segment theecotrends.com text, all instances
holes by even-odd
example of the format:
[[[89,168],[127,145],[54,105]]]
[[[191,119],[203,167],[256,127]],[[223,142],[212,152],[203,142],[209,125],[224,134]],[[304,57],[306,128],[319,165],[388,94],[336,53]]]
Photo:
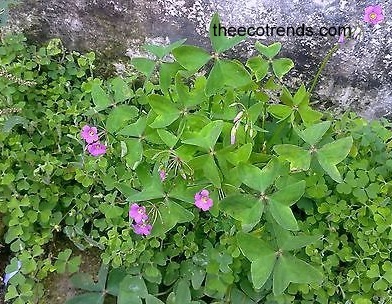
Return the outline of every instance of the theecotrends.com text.
[[[323,27],[315,28],[311,26],[307,26],[304,24],[297,26],[272,26],[268,25],[260,26],[247,26],[249,27],[242,26],[238,27],[230,26],[223,26],[219,23],[218,25],[214,24],[213,27],[213,32],[214,36],[237,36],[283,36],[312,36],[316,35],[325,36],[338,36],[343,35],[347,37],[351,35],[351,26],[339,26]]]

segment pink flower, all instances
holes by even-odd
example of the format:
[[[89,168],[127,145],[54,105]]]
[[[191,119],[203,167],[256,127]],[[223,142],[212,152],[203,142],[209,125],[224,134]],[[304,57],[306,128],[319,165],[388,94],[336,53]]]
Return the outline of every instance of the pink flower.
[[[98,141],[93,143],[92,143],[87,146],[87,149],[91,155],[96,156],[98,156],[106,153],[106,149],[107,147],[103,144]]]
[[[136,224],[133,224],[133,229],[136,234],[141,235],[146,235],[146,236],[150,234],[152,229],[152,226],[144,221],[141,222]]]
[[[209,210],[212,206],[213,205],[213,201],[209,196],[209,191],[204,189],[199,192],[196,193],[194,197],[196,207],[197,207],[202,210],[205,211]]]
[[[164,169],[160,169],[162,170],[159,170],[159,173],[161,181],[164,181],[166,178],[166,171]]]
[[[345,39],[344,33],[341,33],[340,37],[339,35],[338,43],[343,44]]]
[[[96,127],[92,127],[88,125],[86,125],[82,128],[81,133],[81,137],[89,144],[98,141],[99,137],[98,136],[97,129]]]
[[[148,220],[148,215],[146,214],[146,210],[144,206],[139,206],[139,205],[135,203],[131,205],[129,211],[129,217],[133,219],[137,224],[141,223],[147,220]]]
[[[373,25],[375,25],[383,21],[384,19],[382,8],[380,5],[376,5],[374,6],[369,6],[365,8],[365,10],[364,21]]]

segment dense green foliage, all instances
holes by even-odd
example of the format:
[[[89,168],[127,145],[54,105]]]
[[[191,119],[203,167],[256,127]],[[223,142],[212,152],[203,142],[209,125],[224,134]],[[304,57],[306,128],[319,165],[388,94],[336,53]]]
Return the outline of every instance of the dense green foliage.
[[[9,282],[6,299],[14,303],[41,303],[44,291],[42,280],[52,272],[78,272],[80,258],[67,248],[55,257],[48,255],[47,244],[67,237],[81,250],[96,246],[102,250],[102,266],[96,282],[81,272],[72,277],[73,284],[87,292],[72,299],[68,303],[102,303],[108,294],[115,297],[118,303],[176,304],[193,303],[384,303],[391,299],[392,267],[391,259],[392,217],[390,200],[392,165],[389,141],[392,137],[389,123],[384,120],[369,122],[350,113],[338,118],[312,109],[309,104],[311,97],[304,84],[294,92],[284,86],[283,79],[295,64],[289,58],[279,58],[280,43],[265,46],[256,42],[257,55],[245,63],[222,58],[221,54],[242,41],[237,38],[230,39],[211,35],[212,53],[180,41],[167,47],[145,46],[157,59],[136,58],[132,60],[133,68],[120,77],[103,80],[94,75],[94,54],[67,53],[57,39],[40,49],[26,45],[22,36],[3,37],[0,49],[0,63],[4,69],[0,81],[1,114],[0,215],[5,225],[4,241],[13,253],[7,272],[15,271],[19,259],[23,267]],[[144,237],[135,234],[128,212],[133,203],[145,206],[152,226],[151,234]],[[102,143],[107,146],[106,154],[90,156],[79,133],[86,124],[98,127]],[[203,211],[195,207],[195,194],[206,188],[213,202],[211,210]],[[219,21],[216,15],[210,26]]]

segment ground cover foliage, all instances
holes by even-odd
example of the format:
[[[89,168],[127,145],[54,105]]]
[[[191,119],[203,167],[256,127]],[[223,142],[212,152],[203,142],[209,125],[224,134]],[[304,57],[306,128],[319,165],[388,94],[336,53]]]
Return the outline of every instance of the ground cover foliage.
[[[0,214],[3,225],[2,242],[11,251],[6,273],[18,272],[7,283],[5,298],[9,303],[41,303],[45,292],[43,280],[54,272],[73,274],[71,280],[82,292],[66,303],[148,303],[389,303],[391,299],[392,267],[391,258],[392,220],[390,196],[392,167],[390,122],[383,120],[367,121],[351,113],[338,116],[318,111],[311,106],[312,96],[303,84],[294,91],[283,84],[294,64],[290,58],[280,58],[281,44],[255,44],[256,55],[244,62],[224,57],[224,52],[241,42],[243,37],[229,38],[210,35],[212,52],[180,41],[168,46],[146,46],[152,58],[134,58],[120,76],[102,80],[94,71],[95,53],[80,54],[66,51],[59,40],[52,40],[42,49],[28,45],[22,35],[2,36],[0,51],[1,74],[0,81],[1,115]],[[102,265],[96,281],[78,271],[81,259],[68,248],[53,257],[47,253],[48,243],[67,237],[80,251],[96,246],[101,252]],[[216,14],[211,22],[211,26],[220,22]]]

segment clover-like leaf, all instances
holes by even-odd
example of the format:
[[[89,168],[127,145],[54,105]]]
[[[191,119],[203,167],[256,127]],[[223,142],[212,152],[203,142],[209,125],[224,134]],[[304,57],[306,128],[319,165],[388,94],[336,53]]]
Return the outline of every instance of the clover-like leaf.
[[[238,44],[247,38],[244,36],[239,35],[231,38],[227,38],[224,33],[220,32],[219,31],[220,25],[220,21],[218,13],[215,13],[212,18],[210,24],[209,32],[209,36],[211,41],[211,44],[215,52],[220,53],[221,53],[233,47]]]
[[[337,182],[340,183],[343,181],[339,171],[336,166],[339,163],[346,158],[350,151],[352,146],[353,141],[352,137],[346,137],[325,145],[317,151],[317,158],[322,168],[327,172],[329,176]]]
[[[239,166],[239,170],[240,176],[241,181],[249,187],[258,191],[262,193],[270,186],[271,186],[279,174],[280,165],[278,160],[275,158],[273,158],[261,169],[253,165],[247,164],[243,164]]]
[[[211,55],[203,49],[199,47],[188,45],[183,45],[174,49],[172,52],[174,56],[178,63],[188,70],[193,71],[197,71],[203,66],[211,59]]]
[[[284,144],[280,145],[275,145],[273,148],[276,153],[281,157],[286,160],[290,162],[290,169],[294,171],[295,170],[309,170],[311,161],[311,156],[310,151],[294,145],[288,144]]]
[[[255,44],[255,47],[257,51],[261,54],[265,56],[269,59],[271,59],[277,55],[280,51],[282,46],[280,42],[277,42],[272,44],[268,46],[264,45],[261,43],[257,41]]]
[[[305,129],[306,130],[301,130],[296,126],[294,126],[294,129],[297,134],[306,142],[311,145],[314,145],[321,140],[321,139],[330,127],[331,126],[331,122],[330,121],[326,121],[311,126]]]

